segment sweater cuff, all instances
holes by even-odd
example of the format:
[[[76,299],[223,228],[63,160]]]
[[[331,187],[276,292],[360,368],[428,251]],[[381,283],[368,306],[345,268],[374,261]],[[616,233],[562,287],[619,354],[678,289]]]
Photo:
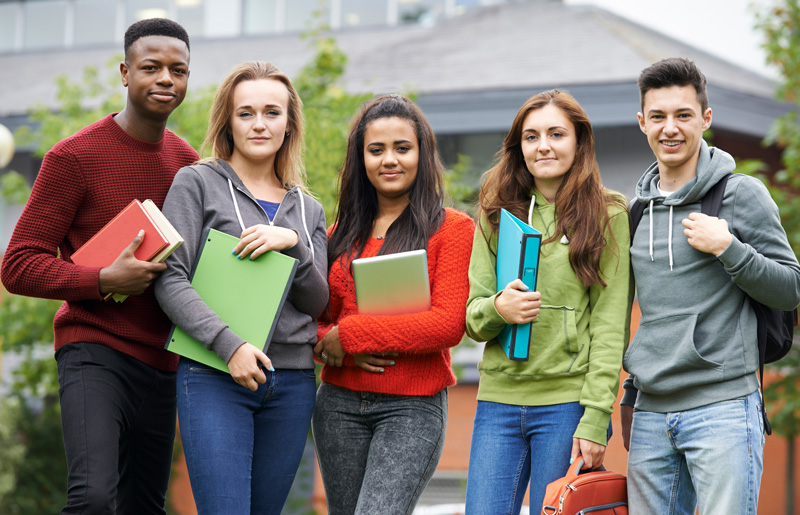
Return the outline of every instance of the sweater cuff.
[[[607,438],[610,419],[610,414],[594,408],[586,406],[584,409],[584,413],[573,436],[575,438],[583,439],[591,441],[601,445],[607,445]]]
[[[81,297],[91,300],[102,300],[106,296],[101,294],[99,281],[99,275],[102,267],[82,267],[79,272],[78,279],[78,288],[81,293]]]
[[[734,236],[731,242],[725,250],[717,257],[727,270],[740,263],[747,258],[748,252],[746,245],[739,240]]]
[[[223,361],[227,364],[238,348],[246,342],[244,341],[232,331],[229,327],[225,327],[214,339],[211,345],[211,347]]]
[[[636,399],[638,394],[638,389],[634,386],[633,377],[629,376],[623,383],[624,393],[619,405],[635,406]]]
[[[298,236],[298,240],[296,244],[290,247],[280,250],[283,254],[298,260],[300,264],[304,262],[310,253],[304,243],[303,244],[299,234],[296,230],[292,229]]]

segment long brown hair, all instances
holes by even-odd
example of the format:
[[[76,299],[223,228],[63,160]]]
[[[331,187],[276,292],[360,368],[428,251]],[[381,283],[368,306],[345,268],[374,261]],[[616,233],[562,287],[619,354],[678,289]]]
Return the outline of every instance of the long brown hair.
[[[330,237],[328,247],[328,259],[329,269],[339,257],[345,256],[345,260],[361,255],[369,239],[378,210],[377,193],[367,176],[364,160],[364,139],[368,123],[379,119],[396,117],[407,121],[414,127],[419,146],[419,158],[417,175],[409,193],[409,204],[388,229],[378,255],[427,248],[428,240],[439,228],[444,220],[443,165],[438,156],[436,138],[430,125],[421,110],[409,98],[393,94],[377,97],[367,103],[353,121],[348,138],[347,153],[339,174],[339,187],[338,210],[334,225],[335,229]]]
[[[271,63],[262,61],[250,61],[239,64],[225,79],[218,88],[210,111],[208,127],[200,154],[205,152],[206,148],[210,148],[211,158],[205,161],[220,159],[228,161],[233,153],[234,145],[230,126],[230,122],[233,111],[233,93],[236,86],[241,82],[266,79],[281,82],[287,89],[289,96],[287,134],[275,157],[275,173],[286,190],[296,185],[305,190],[305,172],[301,156],[304,136],[304,125],[302,113],[302,102],[288,77]]]
[[[557,90],[550,90],[536,95],[528,99],[518,112],[498,154],[498,163],[484,174],[484,181],[479,194],[480,208],[490,224],[492,234],[498,229],[500,208],[505,208],[522,220],[526,220],[530,203],[534,180],[525,163],[521,148],[523,123],[528,114],[547,105],[552,105],[561,109],[574,125],[577,139],[576,153],[572,167],[567,171],[555,197],[556,228],[554,234],[544,241],[542,245],[555,241],[565,235],[569,240],[569,261],[578,278],[588,287],[598,282],[602,285],[607,285],[600,276],[599,267],[601,255],[607,243],[604,233],[609,221],[607,206],[613,204],[626,208],[623,196],[602,188],[598,164],[595,158],[593,133],[590,121],[576,100],[568,93]]]

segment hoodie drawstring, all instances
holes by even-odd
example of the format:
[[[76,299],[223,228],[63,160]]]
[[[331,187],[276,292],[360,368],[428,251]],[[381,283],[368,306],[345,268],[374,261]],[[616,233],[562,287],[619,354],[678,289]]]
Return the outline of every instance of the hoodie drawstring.
[[[532,227],[532,214],[535,206],[536,200],[536,199],[535,195],[532,195],[532,196],[529,208],[527,224]]]
[[[668,250],[670,270],[671,272],[673,269],[673,250],[672,246],[673,234],[673,206],[670,206],[669,210],[668,231]],[[654,261],[654,254],[653,245],[654,247],[653,222],[654,218],[653,213],[653,201],[651,198],[649,205],[649,227],[650,231],[649,240],[649,251],[651,262]]]
[[[246,229],[240,211],[235,195],[233,186],[232,181],[228,177],[228,183],[230,191],[238,221],[243,232]],[[270,219],[269,223],[272,224],[272,222]]]
[[[313,243],[307,226],[304,204],[304,197],[302,191],[298,191],[300,201],[301,215],[304,231],[309,244],[309,249],[311,254],[312,262],[315,262],[315,255]],[[227,178],[231,197],[235,208],[236,216],[243,232],[246,228],[243,221],[238,203],[235,194],[233,185],[231,179]],[[267,214],[267,218],[270,226],[273,226],[273,222]]]
[[[668,241],[668,249],[670,270],[673,271],[673,256],[672,245],[673,223],[673,206],[670,206],[669,213]]]
[[[654,261],[653,242],[653,206],[654,204],[651,198],[649,206],[649,230],[650,228],[649,235],[649,253],[651,261]]]

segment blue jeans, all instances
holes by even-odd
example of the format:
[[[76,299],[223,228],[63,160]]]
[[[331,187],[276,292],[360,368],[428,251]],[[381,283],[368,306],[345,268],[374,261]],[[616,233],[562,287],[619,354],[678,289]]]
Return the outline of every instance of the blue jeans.
[[[177,383],[179,426],[193,493],[199,515],[280,514],[299,465],[307,437],[314,404],[316,383],[313,369],[303,370],[278,369],[274,372],[265,371],[268,380],[254,392],[235,383],[230,375],[182,357],[179,362]]]
[[[680,412],[668,413],[657,413],[638,410],[634,412],[628,463],[628,484],[629,514],[634,515],[693,515],[698,504],[700,515],[725,514],[756,514],[763,463],[764,428],[760,410],[761,402],[760,392],[756,391],[748,396]]]
[[[585,410],[578,402],[543,406],[522,406],[483,401],[479,401],[475,417],[469,463],[466,502],[466,515],[518,515],[530,480],[530,513],[540,513],[547,484],[565,475],[568,468],[573,442],[573,435]]]
[[[406,396],[354,391],[324,383],[319,387],[312,425],[319,463],[326,495],[329,515],[410,515],[436,468],[443,448],[447,418],[447,391],[443,390],[432,396]]]

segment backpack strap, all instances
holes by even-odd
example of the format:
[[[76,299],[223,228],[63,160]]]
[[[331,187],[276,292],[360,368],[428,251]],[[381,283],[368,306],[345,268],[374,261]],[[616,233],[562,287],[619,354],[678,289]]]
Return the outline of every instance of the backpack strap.
[[[731,177],[732,173],[727,173],[710,189],[702,199],[701,204],[701,212],[706,215],[716,217],[720,211],[723,198],[728,179]],[[642,218],[647,205],[637,200],[632,205],[629,212],[630,216],[630,235],[631,241]]]
[[[630,217],[629,221],[630,227],[630,236],[631,240],[643,216],[644,211],[646,207],[646,204],[637,200],[631,205],[629,213]]]
[[[714,217],[718,216],[721,206],[727,182],[731,175],[731,173],[727,173],[706,193],[701,202],[701,213]]]

